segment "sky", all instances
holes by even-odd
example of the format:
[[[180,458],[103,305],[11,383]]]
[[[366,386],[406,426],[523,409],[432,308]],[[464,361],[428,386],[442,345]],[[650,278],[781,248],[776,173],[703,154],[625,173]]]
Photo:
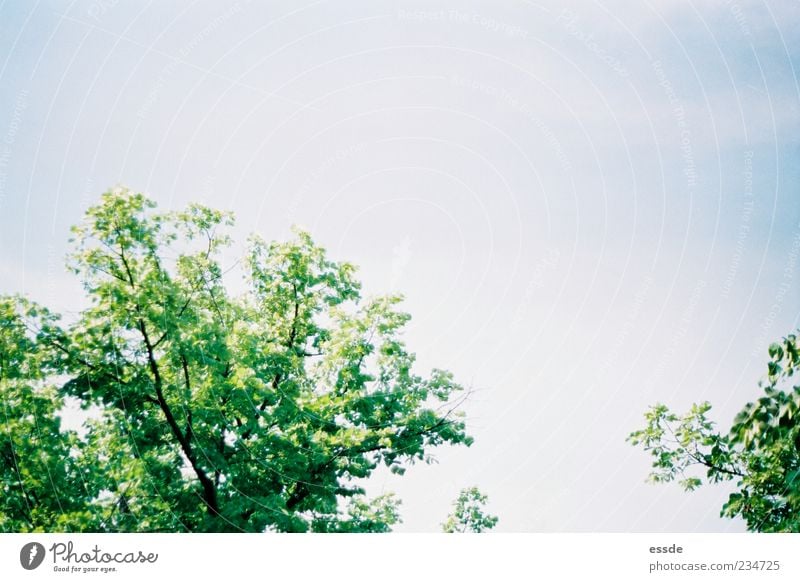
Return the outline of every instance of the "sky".
[[[286,239],[293,224],[307,228],[335,259],[356,263],[367,294],[402,293],[413,319],[405,336],[422,369],[449,368],[473,393],[464,407],[474,446],[437,450],[435,464],[414,466],[403,478],[380,471],[369,483],[370,494],[393,491],[403,498],[401,531],[436,531],[461,487],[476,485],[488,494],[501,531],[742,532],[743,522],[719,518],[727,487],[706,487],[693,493],[646,483],[649,457],[624,441],[656,400],[682,411],[695,401],[712,401],[712,417],[724,428],[746,402],[758,396],[769,343],[797,329],[800,310],[800,109],[800,4],[788,1],[627,2],[381,1],[154,2],[114,0],[0,1],[0,293],[20,292],[70,314],[82,307],[81,285],[63,268],[70,228],[101,193],[119,184],[149,194],[166,210],[197,201],[236,213],[238,241],[253,231],[268,239]]]

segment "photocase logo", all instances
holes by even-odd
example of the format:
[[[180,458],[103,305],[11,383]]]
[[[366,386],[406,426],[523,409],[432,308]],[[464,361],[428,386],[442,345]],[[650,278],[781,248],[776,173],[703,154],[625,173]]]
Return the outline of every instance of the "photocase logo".
[[[43,545],[37,542],[30,542],[23,546],[20,552],[20,562],[23,568],[27,570],[33,570],[40,566],[45,557],[45,549]]]

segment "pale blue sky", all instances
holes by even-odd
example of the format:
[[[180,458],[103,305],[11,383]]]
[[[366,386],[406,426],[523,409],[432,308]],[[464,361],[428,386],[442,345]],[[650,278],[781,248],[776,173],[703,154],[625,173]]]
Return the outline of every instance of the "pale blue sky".
[[[476,391],[467,406],[475,446],[438,452],[439,464],[412,468],[404,478],[379,474],[370,490],[395,490],[403,499],[404,531],[435,530],[461,486],[477,484],[490,495],[502,531],[739,531],[743,525],[717,517],[725,491],[711,488],[692,494],[644,484],[649,459],[623,442],[649,403],[659,399],[679,409],[700,398],[715,403],[715,418],[726,424],[745,401],[756,396],[769,342],[797,328],[800,303],[799,97],[800,11],[796,2],[433,2],[139,2],[123,1],[27,2],[0,2],[0,292],[18,291],[67,311],[80,308],[80,288],[62,268],[69,228],[101,192],[118,183],[149,193],[167,209],[193,200],[236,211],[239,230],[282,239],[294,223],[307,227],[335,258],[357,263],[368,293],[403,292],[414,319],[406,338],[423,366],[447,367]]]

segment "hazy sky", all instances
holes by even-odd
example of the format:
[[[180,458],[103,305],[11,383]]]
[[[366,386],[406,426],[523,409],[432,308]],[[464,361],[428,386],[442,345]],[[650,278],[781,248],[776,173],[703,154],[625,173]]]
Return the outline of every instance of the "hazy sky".
[[[623,441],[656,399],[682,410],[695,400],[711,400],[721,425],[758,392],[769,343],[797,327],[800,304],[800,100],[800,4],[788,1],[642,2],[381,1],[151,2],[140,1],[32,2],[0,1],[0,292],[20,291],[65,311],[81,307],[80,287],[63,269],[69,227],[108,188],[120,183],[153,196],[164,209],[199,201],[236,212],[239,232],[284,239],[293,223],[305,226],[336,258],[358,263],[367,293],[403,292],[414,319],[406,337],[422,367],[447,367],[475,391],[467,407],[474,446],[438,451],[439,464],[413,467],[403,478],[381,473],[371,483],[370,492],[394,490],[403,498],[404,532],[436,529],[460,487],[475,484],[489,494],[502,531],[739,531],[744,525],[717,517],[726,492],[721,486],[686,495],[676,487],[644,484],[650,460]]]

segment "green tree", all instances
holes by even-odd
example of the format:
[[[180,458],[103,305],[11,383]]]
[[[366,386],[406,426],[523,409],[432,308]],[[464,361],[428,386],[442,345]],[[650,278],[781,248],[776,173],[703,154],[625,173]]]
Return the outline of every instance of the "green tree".
[[[498,523],[498,518],[485,512],[485,506],[488,501],[488,497],[480,492],[477,487],[469,487],[461,490],[458,497],[453,504],[453,511],[442,525],[442,532],[447,533],[481,533],[492,529]]]
[[[692,490],[707,482],[735,481],[736,488],[722,508],[721,516],[744,518],[750,531],[777,532],[800,532],[800,386],[796,385],[796,373],[800,367],[796,334],[770,346],[767,378],[760,384],[764,395],[745,406],[737,415],[728,431],[719,433],[708,416],[711,407],[709,403],[696,404],[684,415],[675,414],[662,404],[654,405],[645,416],[647,423],[644,429],[634,432],[628,438],[632,444],[641,446],[653,456],[653,467],[649,480],[655,482],[669,482],[677,479],[686,490]]]
[[[464,394],[449,372],[435,369],[425,377],[414,372],[415,358],[400,337],[410,317],[398,309],[400,297],[363,298],[352,264],[335,262],[301,230],[291,242],[267,242],[252,236],[243,261],[246,289],[235,295],[226,284],[220,254],[231,242],[225,231],[233,224],[231,215],[194,204],[180,212],[159,212],[152,201],[139,194],[121,190],[106,193],[74,230],[74,248],[67,263],[83,282],[90,305],[67,323],[40,307],[18,298],[1,299],[0,392],[3,408],[0,528],[6,531],[388,531],[399,519],[398,502],[392,495],[367,500],[361,483],[381,464],[401,475],[414,461],[430,462],[430,449],[443,444],[472,444],[457,406]],[[82,436],[60,429],[58,415],[65,397],[77,399],[90,413]]]
[[[89,524],[92,520],[85,503],[99,491],[89,489],[82,480],[80,462],[70,453],[80,446],[75,432],[62,430],[57,413],[64,403],[50,377],[59,371],[58,355],[41,343],[38,335],[29,332],[24,320],[35,324],[38,330],[49,330],[56,319],[45,310],[19,298],[0,298],[0,398],[2,430],[0,434],[0,531],[43,531],[46,526],[62,529],[74,523]]]

